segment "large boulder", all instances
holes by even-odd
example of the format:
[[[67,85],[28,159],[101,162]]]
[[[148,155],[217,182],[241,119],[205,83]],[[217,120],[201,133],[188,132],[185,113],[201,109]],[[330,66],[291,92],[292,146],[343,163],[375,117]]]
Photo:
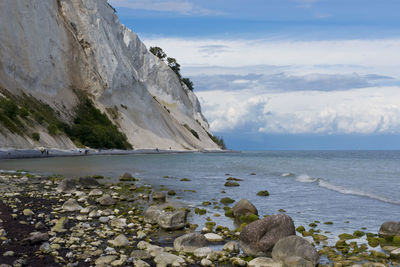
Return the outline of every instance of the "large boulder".
[[[72,192],[76,190],[76,183],[74,179],[63,179],[59,184],[56,189],[57,192],[64,193],[68,193]]]
[[[299,236],[293,235],[294,236],[289,236],[278,241],[273,248],[272,253],[272,258],[276,261],[289,261],[289,257],[293,263],[293,257],[299,257],[307,261],[311,262],[313,267],[319,263],[319,255],[315,248],[305,239]]]
[[[379,236],[383,237],[384,238],[391,239],[395,236],[397,235],[398,237],[400,234],[400,222],[386,222],[382,224],[379,231]]]
[[[163,229],[168,231],[181,229],[185,227],[187,219],[187,214],[186,210],[179,209],[171,212],[162,212],[158,218],[157,221],[158,225]]]
[[[87,189],[91,189],[96,188],[100,186],[99,182],[94,178],[92,177],[80,177],[78,180],[78,184],[82,187]]]
[[[185,227],[187,220],[187,211],[183,209],[174,209],[176,208],[168,209],[164,209],[169,206],[163,205],[159,205],[155,206],[150,206],[145,212],[144,216],[145,222],[155,224],[157,223],[161,228],[168,231],[181,229]]]
[[[272,215],[262,219],[258,220],[247,225],[242,229],[240,236],[240,244],[244,253],[250,256],[262,257],[263,256],[270,256],[272,250],[275,244],[281,239],[291,235],[295,235],[295,227],[292,219],[288,216],[283,214],[277,215]]]
[[[248,216],[254,214],[254,215],[258,215],[258,211],[257,209],[249,200],[245,199],[241,199],[240,201],[236,203],[232,210],[234,217],[238,219],[241,216]]]
[[[181,251],[189,253],[194,253],[195,250],[199,248],[207,246],[208,243],[206,239],[202,234],[194,233],[189,233],[191,234],[186,234],[175,239],[174,242],[174,249],[177,251]]]

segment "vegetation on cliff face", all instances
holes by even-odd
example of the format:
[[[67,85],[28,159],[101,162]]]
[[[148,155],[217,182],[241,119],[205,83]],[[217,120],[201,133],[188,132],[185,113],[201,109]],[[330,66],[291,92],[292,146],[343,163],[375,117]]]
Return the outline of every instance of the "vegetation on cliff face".
[[[167,54],[159,47],[150,47],[149,51],[163,61],[167,60],[166,61],[166,64],[173,70],[180,80],[182,85],[184,85],[183,84],[187,86],[189,90],[193,91],[194,89],[194,85],[192,81],[188,78],[183,78],[180,72],[180,68],[181,66],[177,61],[176,59],[171,57],[167,57]]]
[[[110,121],[106,115],[94,107],[93,103],[85,95],[80,95],[81,101],[75,111],[75,116],[71,124],[65,123],[61,117],[59,112],[57,112],[49,105],[31,96],[24,94],[20,96],[11,95],[7,90],[0,90],[0,126],[0,132],[3,133],[2,129],[6,129],[12,133],[31,138],[36,141],[40,141],[40,135],[37,131],[37,124],[47,129],[49,135],[54,136],[64,134],[71,138],[75,143],[93,148],[122,149],[131,149],[132,145],[127,140],[126,136],[118,130],[118,128]]]
[[[226,145],[225,144],[222,135],[221,137],[215,136],[209,133],[208,134],[208,135],[214,142],[215,143],[222,149],[225,149],[223,150],[227,149]]]
[[[73,125],[69,127],[66,131],[73,141],[77,141],[86,146],[93,148],[105,148],[109,149],[113,148],[120,149],[132,149],[132,145],[127,140],[126,136],[118,130],[118,128],[110,121],[106,115],[96,108],[94,106],[92,102],[86,96],[77,107],[76,110],[76,115],[73,122]]]

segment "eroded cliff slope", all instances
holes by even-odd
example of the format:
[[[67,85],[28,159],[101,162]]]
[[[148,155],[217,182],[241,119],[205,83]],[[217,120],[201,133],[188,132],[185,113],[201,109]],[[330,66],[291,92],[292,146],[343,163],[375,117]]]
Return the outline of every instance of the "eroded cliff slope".
[[[104,0],[2,0],[0,6],[0,98],[16,102],[19,111],[12,117],[8,117],[3,114],[0,118],[0,147],[10,147],[23,148],[43,146],[62,148],[74,148],[75,144],[61,128],[59,120],[69,125],[73,124],[77,106],[86,95],[93,102],[94,106],[104,112],[112,122],[126,136],[129,143],[135,148],[186,149],[219,149],[211,139],[208,130],[208,124],[201,112],[200,104],[193,92],[184,87],[177,76],[166,64],[150,53],[135,33],[120,23],[112,7]],[[42,114],[27,104],[32,100],[53,110],[52,116],[57,117],[57,123],[51,126],[46,113]],[[39,139],[31,134],[38,132]],[[39,120],[34,116],[41,116],[45,119]],[[25,105],[26,113],[21,113]],[[11,128],[10,119],[15,126]]]

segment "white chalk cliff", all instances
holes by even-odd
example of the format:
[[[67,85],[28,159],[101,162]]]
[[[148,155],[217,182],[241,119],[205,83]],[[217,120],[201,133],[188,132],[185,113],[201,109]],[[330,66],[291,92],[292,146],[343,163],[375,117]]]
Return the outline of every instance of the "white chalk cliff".
[[[72,120],[74,107],[80,102],[74,90],[80,90],[86,92],[100,110],[106,113],[125,135],[134,148],[185,149],[219,149],[208,135],[208,124],[201,112],[200,104],[193,92],[182,86],[180,80],[166,64],[149,52],[135,33],[120,23],[114,9],[104,0],[1,0],[0,5],[0,87],[15,95],[30,95],[50,105],[67,123]],[[60,148],[74,148],[72,141],[65,135],[51,136],[43,126],[32,125],[41,135],[40,141],[35,141],[28,135],[19,135],[11,132],[4,128],[0,133],[0,147],[31,148],[41,146]],[[106,112],[110,108],[117,111],[117,117]],[[188,129],[189,127],[198,133],[199,140]]]

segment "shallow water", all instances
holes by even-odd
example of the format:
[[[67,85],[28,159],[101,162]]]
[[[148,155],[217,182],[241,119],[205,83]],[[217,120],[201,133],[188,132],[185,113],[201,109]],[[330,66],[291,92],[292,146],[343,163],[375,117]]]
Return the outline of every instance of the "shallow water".
[[[315,220],[322,221],[318,228],[323,231],[330,231],[327,235],[334,238],[337,234],[345,232],[351,233],[364,227],[370,232],[377,233],[381,224],[386,221],[400,220],[400,195],[398,191],[400,187],[400,151],[269,151],[265,152],[252,152],[212,154],[193,153],[189,154],[143,155],[113,155],[59,158],[8,160],[0,161],[0,169],[14,170],[23,169],[39,173],[54,174],[61,174],[67,177],[76,177],[90,175],[104,175],[116,180],[122,172],[130,172],[141,179],[140,183],[153,185],[156,189],[163,185],[169,189],[174,189],[183,201],[193,206],[200,206],[203,201],[218,201],[223,197],[230,197],[238,201],[242,198],[247,198],[257,207],[261,215],[277,214],[279,209],[283,209],[294,219],[295,225],[307,225]],[[233,227],[233,222],[224,216],[223,210],[216,209],[212,205],[207,207],[208,215],[218,224]],[[240,187],[223,187],[228,176],[244,179],[240,182]],[[255,194],[261,190],[269,190],[270,197],[260,197]],[[204,220],[194,216],[194,222],[203,224]],[[181,182],[180,178],[190,178],[190,182]],[[214,217],[214,213],[220,213],[222,217]],[[324,225],[328,221],[332,221],[334,225]],[[196,193],[184,191],[196,189]],[[162,178],[167,175],[171,178]],[[225,194],[220,192],[226,190]]]

